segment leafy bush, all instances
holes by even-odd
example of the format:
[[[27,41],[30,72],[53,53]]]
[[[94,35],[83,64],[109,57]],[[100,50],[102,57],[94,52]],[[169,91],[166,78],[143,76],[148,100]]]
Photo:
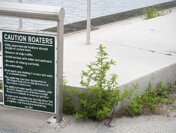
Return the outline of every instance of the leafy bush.
[[[77,92],[76,96],[78,97],[79,101],[79,106],[80,107],[76,108],[76,112],[75,116],[77,119],[94,118],[92,119],[102,120],[109,116],[116,103],[121,99],[121,95],[119,90],[117,88],[118,83],[117,82],[117,75],[115,74],[110,75],[110,79],[107,79],[107,73],[112,65],[116,65],[114,61],[108,59],[108,55],[106,51],[104,46],[100,45],[96,56],[96,61],[92,62],[91,63],[87,65],[88,69],[87,71],[82,71],[81,82],[80,82],[83,87],[87,88],[86,92]]]
[[[162,81],[158,84],[158,86],[156,92],[158,96],[164,98],[168,98],[169,92],[169,85]]]
[[[67,81],[64,75],[63,77],[63,111],[65,114],[70,115],[74,113],[75,113],[75,109],[72,101],[74,92],[75,92],[75,89],[70,87],[68,87],[66,86],[67,82]]]
[[[68,87],[64,86],[63,93],[63,98],[64,96],[63,101],[63,112],[66,114],[70,115],[74,113],[75,113],[75,108],[72,102],[73,92],[71,92],[75,90],[71,88],[66,88]]]
[[[157,107],[158,104],[161,103],[167,103],[169,102],[168,98],[169,90],[169,86],[165,83],[161,81],[158,85],[158,87],[154,90],[152,86],[152,84],[150,81],[145,91],[141,96],[137,94],[136,95],[128,107],[129,113],[130,116],[134,116],[139,115],[145,111],[143,110],[147,110],[153,113],[154,112],[156,111]]]
[[[157,9],[153,7],[149,7],[145,9],[144,12],[145,19],[149,19],[157,17],[161,15]]]
[[[166,103],[168,100],[168,96],[169,92],[168,85],[163,82],[160,82],[157,88],[154,90],[150,81],[145,91],[142,95],[134,92],[139,86],[138,84],[134,84],[133,87],[129,89],[125,89],[123,93],[116,87],[118,86],[117,79],[117,75],[115,74],[110,75],[107,79],[107,73],[110,69],[112,65],[115,65],[115,61],[107,59],[109,58],[104,46],[100,45],[96,56],[96,60],[87,65],[87,71],[82,71],[81,80],[80,84],[87,89],[83,90],[78,90],[74,88],[68,88],[64,87],[64,113],[69,114],[73,114],[76,119],[85,119],[90,118],[98,120],[102,120],[114,114],[113,110],[119,101],[125,100],[129,101],[133,96],[134,98],[127,108],[129,115],[132,116],[140,115],[146,109],[152,112],[156,112],[157,104],[160,103]],[[77,103],[76,105],[73,105],[72,99],[76,99]],[[64,84],[66,84],[66,80],[64,80]]]
[[[153,112],[154,111],[156,110],[156,106],[158,101],[158,98],[156,93],[153,89],[152,84],[150,81],[149,83],[146,90],[142,95],[141,98],[143,104],[146,108],[150,108],[148,109]]]
[[[106,53],[105,49],[106,48],[101,45],[100,45],[96,56],[96,60],[87,65],[88,69],[87,71],[82,71],[81,80],[81,85],[87,89],[83,91],[79,91],[75,89],[64,90],[64,95],[64,111],[66,112],[74,115],[76,119],[83,119],[90,118],[98,120],[102,120],[109,116],[117,102],[122,98],[120,91],[117,88],[118,83],[117,82],[117,75],[115,74],[110,75],[110,76],[109,80],[107,77],[107,73],[112,65],[115,65],[115,62],[113,60],[109,60],[108,58],[108,54]],[[78,105],[76,106],[75,107],[72,103],[72,99],[73,97],[77,99],[78,101]]]
[[[129,108],[129,115],[133,117],[133,116],[140,115],[141,114],[143,105],[142,106],[141,96],[140,95],[136,95],[133,101],[130,103]]]

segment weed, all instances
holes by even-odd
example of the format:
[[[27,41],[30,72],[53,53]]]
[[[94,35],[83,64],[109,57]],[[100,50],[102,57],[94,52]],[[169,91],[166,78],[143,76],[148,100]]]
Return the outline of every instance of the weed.
[[[81,80],[80,84],[87,89],[81,91],[74,88],[67,88],[64,86],[64,113],[68,114],[72,114],[77,120],[89,118],[99,120],[103,120],[107,118],[111,121],[114,116],[115,106],[117,106],[119,102],[124,101],[129,101],[133,97],[133,99],[129,106],[125,106],[123,111],[128,111],[130,116],[134,116],[139,115],[148,111],[154,113],[156,112],[159,103],[170,103],[169,96],[169,87],[166,83],[162,82],[159,83],[156,89],[153,89],[152,83],[150,81],[147,87],[143,94],[139,95],[140,94],[135,92],[139,86],[138,84],[133,85],[133,87],[125,90],[122,94],[117,86],[118,86],[117,79],[117,74],[111,74],[109,79],[107,74],[113,64],[114,66],[115,64],[114,60],[110,60],[104,46],[100,45],[96,56],[96,60],[87,65],[87,70],[82,71]],[[73,105],[72,99],[77,98],[77,105]],[[64,80],[64,85],[66,84],[66,80]],[[173,88],[172,91],[176,91]]]
[[[160,13],[156,8],[152,7],[149,7],[144,10],[144,15],[145,19],[149,19],[157,17],[161,15]]]
[[[73,93],[71,92],[75,89],[69,88],[68,88],[65,86],[64,85],[63,92],[63,98],[64,96],[63,103],[63,112],[66,114],[70,115],[74,113],[75,113],[74,105],[73,105],[72,101]]]
[[[79,100],[79,108],[76,109],[76,112],[75,117],[78,119],[92,118],[98,120],[102,120],[109,116],[116,103],[121,99],[120,92],[117,88],[118,83],[117,82],[117,76],[116,74],[112,74],[108,80],[107,77],[107,73],[110,69],[112,65],[116,65],[114,61],[108,59],[108,55],[106,51],[104,46],[100,45],[96,56],[96,61],[92,62],[91,63],[87,65],[88,69],[87,71],[82,71],[81,82],[80,82],[83,87],[87,88],[87,93],[76,94]]]
[[[154,112],[156,110],[156,106],[158,101],[158,98],[156,93],[153,89],[152,84],[150,81],[145,92],[142,94],[141,99],[144,106],[144,107],[149,108],[150,111]]]
[[[168,98],[169,92],[169,85],[162,81],[160,81],[160,83],[158,85],[156,92],[159,97],[164,98]]]
[[[169,93],[169,87],[165,82],[161,81],[156,89],[153,89],[152,84],[150,81],[145,91],[141,96],[138,94],[136,94],[136,95],[128,107],[129,114],[130,116],[134,116],[139,115],[143,113],[143,114],[154,113],[157,111],[158,105],[159,104],[161,103],[162,104],[170,103],[170,101],[168,97]]]
[[[84,91],[79,91],[75,89],[70,89],[72,90],[68,91],[65,90],[64,97],[65,95],[64,106],[64,111],[73,114],[76,119],[85,119],[90,118],[98,120],[102,120],[108,117],[111,113],[113,109],[116,104],[122,97],[120,92],[117,88],[118,83],[117,82],[117,75],[115,74],[110,75],[110,79],[107,79],[107,73],[110,69],[112,65],[116,65],[114,61],[108,59],[108,55],[106,51],[104,46],[100,45],[96,56],[96,60],[87,65],[88,69],[89,70],[83,71],[82,70],[81,81],[81,85],[87,89]],[[78,104],[77,106],[73,106],[72,101],[72,97],[76,97],[78,100]]]
[[[141,96],[140,95],[136,95],[134,99],[130,104],[129,107],[129,115],[133,117],[133,116],[140,115],[142,111],[143,105],[142,106]]]

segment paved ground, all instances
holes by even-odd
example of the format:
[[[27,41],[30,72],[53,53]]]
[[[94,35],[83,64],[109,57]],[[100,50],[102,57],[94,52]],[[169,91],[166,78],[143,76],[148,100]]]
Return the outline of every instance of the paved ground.
[[[47,114],[34,112],[22,110],[14,109],[1,106],[0,107],[0,133],[4,132],[7,133],[16,133],[37,132],[35,133],[39,132],[40,128],[43,126],[44,122],[46,122],[51,115]]]
[[[114,127],[110,128],[108,128],[104,126],[101,127],[104,127],[100,129],[98,133],[175,133],[176,131],[176,118],[172,117],[156,116],[139,116],[141,117],[130,118],[126,118],[126,117],[119,119],[115,119],[113,123],[114,125]]]
[[[176,10],[173,10],[170,14],[153,19],[149,20],[145,20],[141,18],[138,18],[123,22],[109,25],[102,27],[98,30],[92,31],[91,36],[91,45],[85,45],[85,39],[86,35],[82,32],[71,36],[66,36],[65,39],[64,71],[69,85],[80,86],[80,75],[82,71],[86,66],[86,64],[94,59],[96,51],[95,50],[99,44],[105,45],[110,56],[112,58],[117,62],[116,66],[112,68],[112,72],[118,73],[119,77],[119,81],[120,85],[124,84],[143,76],[170,65],[176,62],[176,24],[175,26],[176,18]],[[73,69],[73,65],[74,67],[74,72]]]
[[[138,18],[101,27],[97,30],[91,32],[91,45],[85,44],[85,33],[81,32],[77,34],[70,35],[66,35],[65,39],[64,69],[65,74],[68,80],[68,85],[79,86],[81,70],[84,69],[87,63],[92,60],[95,55],[98,44],[104,44],[107,48],[107,50],[111,57],[117,62],[117,66],[113,67],[112,72],[119,74],[119,83],[124,84],[138,78],[170,65],[176,63],[176,23],[176,10],[172,10],[170,14],[149,20],[143,20],[142,18]],[[158,116],[153,116],[149,117],[143,116],[135,118],[126,118],[116,119],[113,121],[114,127],[110,128],[104,127],[102,123],[90,121],[85,121],[77,122],[72,119],[72,117],[66,116],[67,120],[60,124],[47,124],[46,121],[53,115],[8,108],[0,106],[0,133],[57,133],[55,132],[67,133],[120,133],[176,133],[176,118],[172,116],[168,117]]]
[[[89,120],[85,121],[80,121],[78,122],[74,120],[71,116],[64,116],[65,120],[60,124],[49,124],[48,125],[47,120],[53,115],[49,114],[35,112],[16,109],[0,106],[0,133],[176,133],[176,119],[175,114],[176,116],[176,111],[171,113],[170,116],[143,116],[132,118],[127,117],[119,118],[115,118],[112,123],[112,127],[103,126],[105,125],[102,123]]]

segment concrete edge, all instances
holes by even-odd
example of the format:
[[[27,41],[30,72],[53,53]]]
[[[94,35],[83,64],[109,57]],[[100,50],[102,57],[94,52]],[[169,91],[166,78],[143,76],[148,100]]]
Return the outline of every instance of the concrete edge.
[[[167,9],[171,8],[176,7],[176,0],[174,0],[172,1],[163,3],[145,7],[132,10],[118,13],[109,15],[96,18],[93,18],[91,23],[92,25],[92,30],[96,29],[94,28],[96,27],[107,24],[123,20],[143,15],[144,9],[148,7],[154,7],[159,10]],[[82,21],[81,21],[69,24],[64,25],[64,31],[65,35],[67,33],[74,32],[86,29],[86,20]],[[51,28],[45,29],[42,31],[55,32],[56,32],[56,27]]]
[[[131,81],[127,83],[120,85],[119,84],[119,89],[122,90],[125,88],[129,88],[133,86],[133,85],[137,83],[139,84],[139,89],[140,87],[141,92],[145,91],[146,87],[150,81],[155,89],[157,85],[158,85],[160,81],[163,81],[172,85],[176,83],[176,63],[174,63],[172,64],[160,69],[145,75],[137,79]],[[65,88],[74,88],[81,91],[85,89],[86,88],[73,86],[68,86]]]
[[[155,88],[158,84],[161,81],[168,82],[166,83],[172,84],[176,83],[176,63],[175,63],[173,64],[172,64],[163,68],[148,74],[143,76],[143,77],[137,79],[125,84],[119,86],[119,87],[121,90],[125,88],[129,88],[138,82],[139,86],[141,92],[145,91],[146,88],[149,82],[152,82],[153,87]],[[67,86],[69,89],[69,87],[78,89],[78,90],[82,91],[85,89],[83,88],[72,86]],[[3,94],[1,89],[0,92],[0,102],[2,102]]]
[[[160,81],[163,81],[172,85],[176,83],[176,63],[170,65],[165,67],[153,72],[142,77],[137,79],[125,84],[121,85],[120,88],[123,88],[130,87],[137,83],[139,84],[139,89],[140,87],[141,92],[145,91],[146,88],[149,82],[151,82],[154,88],[156,88]]]

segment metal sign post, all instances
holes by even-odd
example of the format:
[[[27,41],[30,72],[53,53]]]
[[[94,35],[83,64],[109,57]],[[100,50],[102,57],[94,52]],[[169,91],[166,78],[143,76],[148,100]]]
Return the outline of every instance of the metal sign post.
[[[22,28],[22,18],[19,18],[19,30],[23,29]],[[22,3],[22,0],[18,0],[18,3]]]
[[[62,89],[63,69],[63,46],[64,26],[64,18],[65,12],[63,8],[54,7],[48,6],[35,5],[31,4],[13,3],[6,3],[0,2],[0,16],[5,16],[21,18],[36,19],[45,20],[56,21],[57,23],[57,51],[56,49],[57,55],[57,59],[56,64],[57,62],[56,68],[57,66],[56,78],[57,76],[56,84],[57,88],[56,89],[56,100],[55,98],[56,108],[55,112],[56,118],[56,122],[60,122],[62,120],[63,106],[63,98]],[[25,39],[25,35],[24,34],[19,36],[17,35],[15,35],[15,39],[17,39],[20,41],[22,40],[20,39]],[[37,39],[37,42],[43,41],[44,43],[49,42],[49,40],[48,39],[42,40],[44,39]],[[11,37],[6,36],[5,40],[6,39],[11,39]],[[31,36],[35,37],[34,38],[38,36],[34,35],[29,35]],[[25,42],[20,43],[24,45],[25,45]],[[6,72],[3,67],[3,71],[4,73]],[[5,44],[9,47],[10,49],[9,44]],[[10,57],[9,55],[5,57],[7,58]],[[15,53],[16,52],[12,52],[8,54]],[[13,78],[12,78],[12,80],[17,80]],[[30,86],[30,84],[32,82],[28,82]],[[21,47],[21,45],[17,45],[20,47]],[[13,50],[17,49],[15,48],[15,46]],[[28,38],[27,35],[26,38]],[[5,93],[4,96],[6,96]],[[36,41],[35,39],[34,42]]]
[[[63,88],[62,90],[63,84],[63,52],[64,48],[63,50],[64,32],[64,23],[63,19],[59,20],[61,21],[57,21],[57,43],[58,41],[57,48],[57,85],[56,83],[57,88],[61,88],[56,90],[56,102],[57,100],[56,109],[56,121],[59,122],[62,120],[62,116],[61,118],[63,111]],[[64,17],[64,10],[62,10],[63,13],[61,14],[61,18],[65,18]]]
[[[91,25],[91,0],[87,0],[87,25],[86,38],[86,43],[89,44],[90,44],[90,39]]]

